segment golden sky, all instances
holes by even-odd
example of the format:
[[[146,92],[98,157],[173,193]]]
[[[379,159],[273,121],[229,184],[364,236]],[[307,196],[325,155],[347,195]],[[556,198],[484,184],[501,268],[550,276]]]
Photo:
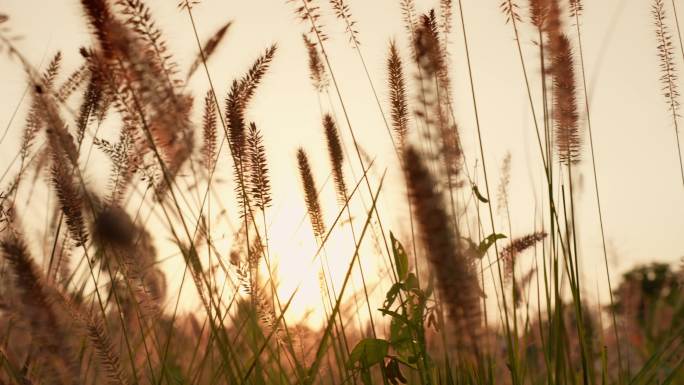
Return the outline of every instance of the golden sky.
[[[655,260],[674,262],[684,255],[684,195],[679,174],[673,125],[660,90],[654,29],[648,0],[603,0],[586,2],[582,28],[601,198],[613,275],[637,263]],[[310,253],[311,234],[308,225],[299,226],[304,210],[295,161],[296,148],[303,145],[312,157],[317,181],[323,184],[329,169],[320,118],[320,106],[341,116],[341,108],[334,95],[319,100],[309,81],[306,51],[300,38],[306,27],[294,18],[293,6],[282,0],[203,0],[194,10],[201,39],[205,39],[229,19],[234,22],[225,41],[208,64],[220,97],[225,95],[233,78],[240,76],[267,46],[276,42],[279,48],[272,66],[258,90],[247,118],[256,122],[264,134],[272,178],[274,205],[272,210],[273,248]],[[533,231],[541,206],[543,173],[512,30],[499,10],[499,0],[462,0],[470,50],[486,159],[493,189],[498,184],[500,164],[508,150],[512,153],[511,209],[514,237]],[[329,8],[324,4],[324,27],[330,38],[326,45],[352,124],[364,149],[375,158],[377,176],[386,166],[391,170],[381,206],[397,233],[405,230],[406,209],[394,209],[390,201],[402,198],[403,190],[397,182],[396,161],[387,133],[356,51],[348,44],[343,25],[332,17]],[[2,0],[0,12],[10,16],[11,33],[22,37],[16,44],[36,67],[44,66],[58,49],[64,53],[66,73],[77,66],[78,48],[91,40],[77,0]],[[389,39],[397,38],[405,57],[408,53],[398,0],[347,0],[358,23],[364,58],[383,104],[387,100],[385,64]],[[589,153],[585,150],[580,169],[582,184],[578,199],[578,232],[585,273],[591,280],[585,285],[606,288]],[[455,24],[450,46],[456,116],[471,168],[479,154],[460,22],[455,13]],[[148,0],[160,28],[164,31],[169,47],[183,70],[193,61],[197,50],[187,14],[178,10],[175,0]],[[5,56],[0,57],[0,127],[4,130],[25,89],[25,78],[18,62]],[[23,121],[21,112],[9,127],[9,136],[1,143],[0,166],[4,171],[14,156]],[[534,86],[539,78],[532,33],[524,27],[521,40]],[[208,86],[204,74],[198,71],[189,84],[197,99],[196,110]],[[323,195],[324,209],[334,207],[334,193],[330,184]],[[44,203],[27,208],[44,217]],[[419,9],[426,10],[436,2],[418,0]],[[341,119],[340,127],[348,147],[351,143]],[[95,184],[103,177],[94,173],[89,176]],[[290,266],[294,276],[298,267],[281,261],[281,266]],[[684,69],[681,55],[677,54],[677,65]],[[330,208],[325,214],[332,219],[336,211]],[[355,173],[359,173],[358,163],[354,160]]]

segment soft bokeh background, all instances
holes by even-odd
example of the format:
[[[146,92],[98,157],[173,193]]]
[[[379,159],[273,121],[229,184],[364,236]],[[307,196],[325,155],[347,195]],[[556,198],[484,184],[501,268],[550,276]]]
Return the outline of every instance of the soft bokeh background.
[[[660,90],[658,66],[649,0],[604,0],[586,2],[583,20],[583,37],[599,180],[610,262],[613,277],[634,265],[653,260],[676,262],[684,255],[684,192],[679,174],[673,125]],[[327,179],[329,169],[320,121],[321,108],[342,116],[336,97],[318,96],[309,83],[306,51],[300,35],[308,28],[295,18],[292,5],[281,0],[205,0],[193,10],[203,41],[228,20],[234,22],[225,40],[208,64],[220,97],[227,93],[231,80],[240,75],[271,42],[280,46],[273,64],[258,91],[247,116],[263,130],[271,171],[274,205],[270,215],[272,249],[277,251],[283,287],[292,289],[302,277],[302,265],[315,248],[308,224],[302,222],[305,211],[296,169],[295,149],[303,145],[312,157],[318,183]],[[463,0],[463,9],[468,36],[487,165],[493,190],[498,185],[500,164],[508,151],[512,154],[510,201],[514,237],[538,229],[542,207],[543,172],[511,26],[506,24],[497,0]],[[396,160],[383,121],[356,52],[349,44],[341,22],[333,18],[326,1],[323,5],[325,29],[330,38],[326,46],[346,105],[361,146],[375,159],[375,177],[388,167],[390,172],[380,207],[394,232],[407,234],[406,206],[393,204],[405,194],[396,174]],[[2,0],[0,12],[9,15],[10,34],[21,37],[16,46],[37,67],[43,68],[57,50],[63,51],[65,74],[76,68],[79,59],[78,48],[92,42],[77,0]],[[363,54],[379,96],[386,109],[385,64],[389,39],[397,39],[408,62],[408,53],[398,0],[348,0],[359,29]],[[579,241],[587,291],[598,287],[603,300],[607,300],[605,275],[588,148],[583,157],[577,210]],[[5,56],[0,57],[0,130],[10,130],[0,146],[0,170],[8,168],[16,154],[26,104],[25,77],[19,63]],[[470,167],[475,166],[479,153],[457,1],[450,47],[456,114]],[[197,50],[188,15],[177,8],[175,0],[148,0],[155,18],[183,71],[194,61]],[[533,35],[527,25],[521,37],[534,87],[539,81]],[[188,83],[196,98],[196,111],[201,111],[201,99],[209,85],[201,69]],[[46,218],[46,197],[36,196],[25,209],[35,218]],[[325,212],[330,219],[337,212],[332,186],[328,184],[323,194]],[[88,176],[90,184],[103,187],[107,175],[92,164]],[[180,256],[166,263],[172,282],[178,279]],[[432,1],[416,1],[422,12],[438,4]],[[343,120],[338,121],[348,148],[351,142]],[[229,243],[230,228],[214,230]],[[317,290],[316,279],[309,279],[303,290]],[[346,258],[333,263],[333,270],[344,270]],[[307,306],[304,299],[294,311],[302,315]],[[228,211],[229,221],[238,224],[237,214]],[[353,158],[354,173],[359,176],[358,162]],[[337,244],[349,246],[349,239],[341,239]],[[677,65],[684,65],[681,55],[676,55]],[[19,113],[12,121],[12,115],[19,104]],[[111,138],[105,128],[99,135]],[[229,167],[222,177],[230,180]],[[503,231],[503,219],[496,224]]]

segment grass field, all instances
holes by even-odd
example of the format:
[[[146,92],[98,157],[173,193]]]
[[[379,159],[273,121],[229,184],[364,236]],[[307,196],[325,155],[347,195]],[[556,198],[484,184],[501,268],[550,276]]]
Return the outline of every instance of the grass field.
[[[25,91],[19,101],[5,96],[4,103],[16,107],[1,138],[0,217],[0,384],[336,384],[631,384],[684,384],[684,267],[652,258],[623,271],[613,271],[608,233],[602,186],[618,183],[600,172],[599,151],[617,153],[621,149],[595,146],[584,43],[601,38],[585,32],[583,20],[594,4],[578,0],[500,0],[479,5],[498,9],[498,20],[470,20],[460,0],[388,2],[401,17],[402,37],[386,36],[382,63],[370,62],[378,54],[362,45],[365,36],[377,33],[370,25],[361,30],[353,12],[371,3],[339,0],[289,0],[272,5],[289,7],[292,34],[301,35],[300,54],[306,55],[308,76],[297,80],[319,105],[283,101],[284,108],[269,110],[257,99],[270,97],[261,87],[287,81],[270,73],[278,57],[294,55],[278,43],[244,52],[223,47],[239,20],[225,22],[208,35],[197,13],[223,11],[217,1],[183,0],[174,9],[189,27],[193,52],[176,52],[155,17],[162,5],[150,0],[79,0],[81,30],[91,43],[57,48],[39,65],[23,47],[34,26],[14,23],[13,15],[0,13],[0,60],[20,69]],[[492,22],[506,27],[514,62],[500,61],[515,76],[527,121],[529,173],[540,176],[539,183],[515,177],[511,170],[516,157],[495,151],[483,136],[507,138],[504,127],[484,126],[482,90],[470,52],[477,51],[467,26]],[[665,119],[671,127],[666,149],[673,161],[649,172],[670,183],[652,187],[636,206],[650,206],[672,192],[660,190],[666,184],[684,193],[684,172],[679,136],[679,67],[684,57],[679,17],[684,4],[676,1],[643,0],[655,64],[650,72],[637,74],[658,83],[661,92],[639,97],[660,102],[656,122]],[[317,139],[297,127],[264,128],[291,107],[316,114]],[[228,78],[210,65],[224,56],[252,61]],[[524,213],[509,196],[521,186],[534,190],[534,211]],[[371,117],[360,120],[350,88],[366,90]],[[340,38],[347,41],[359,72],[334,59]],[[633,222],[677,216],[682,207],[673,207]],[[301,147],[277,146],[284,136],[308,138]],[[599,245],[587,253],[582,234],[591,234]],[[682,237],[673,236],[665,242],[681,249]],[[291,164],[273,164],[285,152]],[[379,151],[381,141],[390,144],[387,156]],[[624,157],[653,157],[647,152]]]

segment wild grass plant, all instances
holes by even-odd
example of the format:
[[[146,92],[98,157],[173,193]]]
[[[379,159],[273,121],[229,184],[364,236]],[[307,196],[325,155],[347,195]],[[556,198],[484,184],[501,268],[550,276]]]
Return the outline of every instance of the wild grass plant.
[[[12,15],[0,15],[0,53],[23,70],[27,84],[26,110],[23,125],[11,119],[9,127],[18,130],[19,149],[2,144],[4,152],[16,154],[0,178],[0,383],[5,384],[418,384],[684,384],[684,269],[654,262],[617,276],[609,267],[598,173],[584,56],[582,19],[592,6],[579,0],[502,0],[500,23],[509,26],[528,112],[537,170],[543,174],[543,211],[534,213],[535,228],[514,232],[509,191],[518,181],[511,178],[511,154],[505,155],[499,184],[491,177],[483,131],[496,129],[483,124],[469,36],[469,19],[461,1],[440,0],[421,13],[413,0],[398,0],[406,37],[388,40],[383,80],[375,77],[362,42],[366,33],[355,20],[351,2],[340,0],[287,0],[303,32],[302,52],[308,58],[309,82],[320,101],[320,146],[327,150],[328,162],[316,162],[305,148],[294,149],[290,179],[299,186],[311,253],[299,259],[297,269],[316,277],[318,288],[281,289],[282,253],[274,247],[272,221],[279,198],[274,192],[265,135],[254,100],[282,49],[276,44],[266,47],[230,84],[216,84],[209,66],[234,22],[226,22],[209,37],[200,36],[194,11],[215,3],[185,0],[177,6],[192,28],[196,52],[185,69],[179,65],[155,19],[151,0],[80,0],[84,29],[91,35],[91,45],[78,48],[80,65],[64,69],[62,52],[55,52],[46,68],[39,68],[18,48]],[[684,58],[676,1],[653,0],[651,9],[660,83],[675,131],[680,171],[678,50]],[[324,13],[340,24],[359,62],[382,125],[374,128],[354,118],[344,97]],[[576,202],[581,187],[580,163],[589,162],[602,248],[600,256],[583,254],[577,229],[583,226]],[[465,152],[451,69],[454,59],[464,63],[477,143],[475,151]],[[360,130],[375,130],[392,143],[392,160],[383,165],[358,139]],[[587,263],[601,266],[608,285],[608,302],[588,298],[594,284],[582,274]],[[41,190],[50,197],[43,222],[26,214],[27,198]],[[300,296],[323,318],[320,324],[287,313]],[[172,249],[180,286],[170,285],[163,265],[167,249]],[[107,173],[107,185],[95,185],[90,173]],[[192,78],[204,78],[206,89],[192,89]],[[395,227],[392,211],[406,212],[403,222]],[[464,52],[449,52],[458,38]],[[330,206],[321,197],[330,192],[336,198]],[[522,36],[534,36],[534,45],[525,45]],[[398,199],[384,200],[389,188]],[[319,180],[323,168],[329,178]]]

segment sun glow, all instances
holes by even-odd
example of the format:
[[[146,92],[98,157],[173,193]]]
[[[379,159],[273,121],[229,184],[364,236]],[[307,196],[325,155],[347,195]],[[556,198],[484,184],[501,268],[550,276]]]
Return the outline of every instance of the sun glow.
[[[351,222],[340,220],[327,239],[324,246],[320,248],[320,243],[314,236],[303,204],[293,203],[301,200],[301,196],[293,191],[290,202],[274,209],[274,218],[269,229],[269,247],[271,251],[271,267],[277,281],[279,299],[283,307],[292,296],[292,302],[286,312],[285,318],[290,321],[304,321],[312,327],[324,325],[324,321],[341,290],[355,252],[355,234],[360,232],[358,223],[353,223],[356,232],[352,235]],[[372,288],[376,286],[381,268],[362,257],[367,248],[362,248],[351,271],[349,281],[344,291],[345,305],[343,312],[356,312],[358,318],[365,321],[368,317],[368,310],[355,308],[356,301],[350,299],[364,295],[361,289],[363,280]],[[341,209],[334,204],[324,206],[324,211],[335,213]],[[265,265],[261,274],[269,275]],[[364,276],[362,278],[359,267],[361,262]],[[353,307],[348,307],[351,302]]]

